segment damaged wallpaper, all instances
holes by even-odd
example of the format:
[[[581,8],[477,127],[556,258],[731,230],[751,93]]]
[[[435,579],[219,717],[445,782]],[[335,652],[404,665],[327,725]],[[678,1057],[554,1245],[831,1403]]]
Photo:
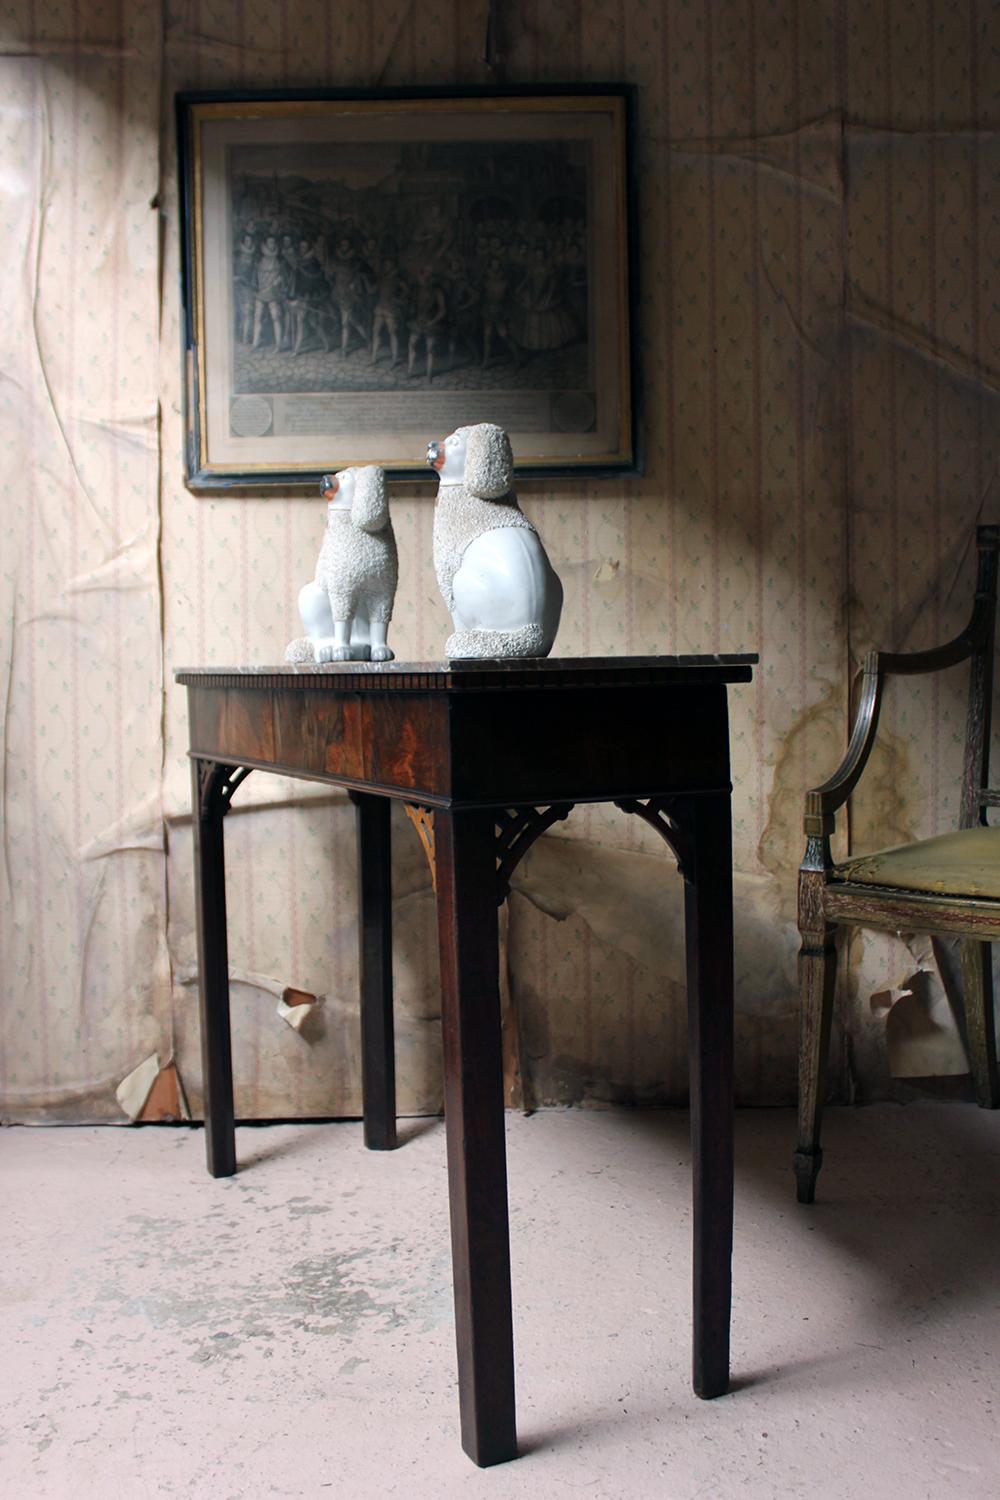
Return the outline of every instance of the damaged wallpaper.
[[[304,0],[201,0],[100,5],[8,5],[0,22],[0,214],[9,276],[0,306],[4,784],[0,1105],[5,1120],[117,1120],[199,1114],[200,1097],[185,698],[171,676],[176,666],[275,662],[297,628],[294,599],[313,567],[324,520],[316,497],[197,498],[184,489],[173,93],[182,89],[627,80],[639,85],[637,155],[645,468],[642,478],[519,485],[566,588],[560,655],[759,650],[755,682],[732,692],[738,1092],[745,1103],[789,1103],[796,1087],[795,895],[804,791],[831,773],[846,745],[852,675],[868,647],[925,648],[957,631],[970,608],[975,521],[1000,518],[997,465],[1000,13],[982,0],[845,0],[838,4],[750,0],[499,3],[492,74],[485,68],[486,2],[309,6]],[[503,939],[504,985],[521,1040],[521,1096],[527,1104],[683,1103],[686,1087],[682,888],[665,848],[638,819],[587,807],[537,843],[517,872]],[[236,1106],[243,1118],[353,1115],[360,1109],[353,810],[342,793],[254,773],[227,818]],[[843,945],[834,1077],[841,1097],[905,1096],[913,1079],[961,1091],[966,1072],[952,954],[920,937],[856,933]],[[838,838],[841,853],[947,830],[957,821],[965,683],[961,670],[892,685],[878,749]],[[436,934],[429,877],[412,828],[394,814],[397,1052],[401,1112],[440,1107]],[[402,567],[392,639],[399,658],[436,658],[449,627],[430,564],[433,489],[395,486],[391,502]]]

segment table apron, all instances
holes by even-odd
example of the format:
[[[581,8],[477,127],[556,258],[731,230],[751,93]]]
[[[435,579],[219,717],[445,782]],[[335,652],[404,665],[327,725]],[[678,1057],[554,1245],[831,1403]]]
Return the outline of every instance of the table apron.
[[[366,790],[428,806],[454,808],[609,801],[621,798],[714,792],[730,788],[726,686],[710,684],[681,688],[568,689],[547,695],[530,692],[398,694],[305,693],[251,688],[189,688],[190,742],[193,757]]]

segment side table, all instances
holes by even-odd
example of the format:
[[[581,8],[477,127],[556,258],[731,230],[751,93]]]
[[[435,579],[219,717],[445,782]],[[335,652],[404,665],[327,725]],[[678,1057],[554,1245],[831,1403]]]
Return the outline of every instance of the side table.
[[[733,982],[731,828],[727,684],[750,681],[756,655],[744,655],[182,669],[175,678],[188,689],[206,1141],[209,1172],[220,1177],[236,1170],[230,1033],[223,820],[239,783],[255,768],[345,786],[357,806],[364,1126],[366,1145],[381,1150],[396,1145],[393,1049],[389,798],[413,809],[435,875],[440,955],[445,1110],[462,1441],[472,1460],[483,1467],[516,1457],[513,1347],[498,974],[498,907],[508,895],[511,873],[534,840],[578,803],[609,802],[646,820],[672,848],[685,881],[694,1208],[693,1386],[706,1399],[728,1389],[733,1185]]]

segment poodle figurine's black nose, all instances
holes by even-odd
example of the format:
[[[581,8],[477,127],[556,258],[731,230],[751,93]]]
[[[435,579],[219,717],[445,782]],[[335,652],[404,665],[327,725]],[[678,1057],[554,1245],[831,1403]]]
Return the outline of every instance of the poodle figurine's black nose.
[[[437,467],[441,452],[442,444],[437,441],[430,441],[427,446],[426,460],[429,466],[433,468]]]

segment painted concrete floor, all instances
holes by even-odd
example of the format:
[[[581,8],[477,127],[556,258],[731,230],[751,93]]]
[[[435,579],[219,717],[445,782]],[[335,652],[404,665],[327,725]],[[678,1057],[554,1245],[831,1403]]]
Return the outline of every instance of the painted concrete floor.
[[[705,1404],[689,1392],[689,1163],[685,1114],[571,1111],[508,1119],[521,1459],[479,1472],[460,1452],[454,1368],[443,1126],[407,1121],[398,1153],[367,1154],[357,1123],[240,1128],[238,1177],[215,1183],[203,1171],[203,1133],[185,1128],[5,1130],[0,1138],[0,1182],[5,1220],[0,1267],[0,1493],[5,1500],[191,1497],[207,1500],[507,1497],[682,1500],[775,1497],[998,1497],[1000,1453],[995,1409],[1000,1338],[1000,1118],[959,1103],[830,1111],[819,1203],[810,1211],[794,1204],[790,1163],[794,1124],[790,1111],[746,1111],[739,1116],[732,1394]]]

